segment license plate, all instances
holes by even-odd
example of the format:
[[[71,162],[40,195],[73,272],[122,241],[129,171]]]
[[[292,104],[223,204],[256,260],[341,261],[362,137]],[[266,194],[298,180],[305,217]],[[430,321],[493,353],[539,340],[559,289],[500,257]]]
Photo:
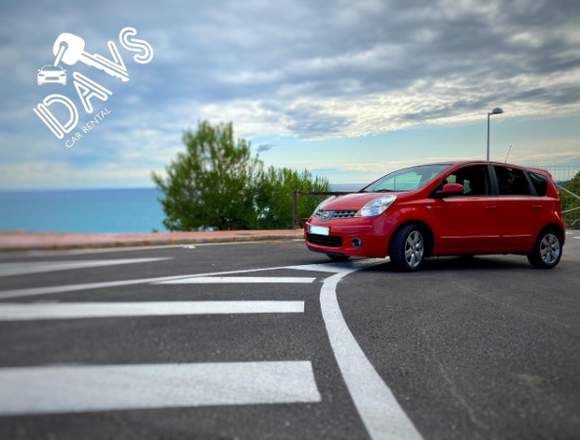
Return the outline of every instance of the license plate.
[[[312,225],[309,225],[309,233],[328,236],[329,234],[330,228],[328,227]]]

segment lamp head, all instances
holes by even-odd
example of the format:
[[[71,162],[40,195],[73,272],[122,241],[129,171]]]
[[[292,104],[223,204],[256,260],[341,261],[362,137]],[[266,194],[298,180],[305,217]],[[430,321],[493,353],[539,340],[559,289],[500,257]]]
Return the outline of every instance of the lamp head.
[[[493,115],[502,114],[503,112],[503,110],[501,108],[497,107],[495,108],[494,108],[490,114]]]

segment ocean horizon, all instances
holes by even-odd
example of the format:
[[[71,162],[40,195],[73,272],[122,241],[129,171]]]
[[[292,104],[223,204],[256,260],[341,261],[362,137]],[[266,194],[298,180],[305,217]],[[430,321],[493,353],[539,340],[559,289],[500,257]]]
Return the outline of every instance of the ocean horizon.
[[[163,224],[164,214],[159,199],[163,194],[155,187],[136,188],[73,189],[69,190],[60,189],[32,190],[26,189],[0,190],[0,232],[52,232],[63,233],[67,232],[88,233],[119,233],[167,231]],[[335,184],[330,186],[332,191],[354,191],[361,188],[363,184]]]

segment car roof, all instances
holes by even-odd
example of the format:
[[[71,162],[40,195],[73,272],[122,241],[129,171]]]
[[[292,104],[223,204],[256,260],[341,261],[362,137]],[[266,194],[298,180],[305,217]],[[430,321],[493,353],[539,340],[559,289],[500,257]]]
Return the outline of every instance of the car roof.
[[[483,165],[485,164],[497,166],[511,167],[521,169],[538,173],[548,177],[552,178],[551,173],[547,170],[542,168],[515,164],[510,163],[493,161],[488,161],[483,159],[481,160],[474,160],[452,161],[437,162],[415,165],[416,166],[448,165],[454,168],[459,166],[470,165]],[[404,169],[409,168],[413,168],[414,166],[403,168]]]
[[[492,161],[482,160],[474,160],[452,161],[448,161],[438,162],[416,165],[417,166],[443,165],[457,166],[459,165],[484,164],[519,168],[529,170],[540,171],[545,173],[547,171],[541,168],[526,166],[503,162]]]

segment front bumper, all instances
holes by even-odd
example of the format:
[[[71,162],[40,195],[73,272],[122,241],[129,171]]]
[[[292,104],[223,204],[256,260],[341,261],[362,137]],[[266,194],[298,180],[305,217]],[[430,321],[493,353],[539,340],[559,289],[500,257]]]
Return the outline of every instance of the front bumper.
[[[305,242],[308,248],[313,251],[338,255],[368,257],[377,257],[381,258],[386,256],[391,227],[389,223],[383,216],[364,218],[360,217],[327,221],[322,221],[312,217],[306,222],[304,230],[305,236]],[[330,236],[309,234],[309,225],[325,226],[330,228]]]

